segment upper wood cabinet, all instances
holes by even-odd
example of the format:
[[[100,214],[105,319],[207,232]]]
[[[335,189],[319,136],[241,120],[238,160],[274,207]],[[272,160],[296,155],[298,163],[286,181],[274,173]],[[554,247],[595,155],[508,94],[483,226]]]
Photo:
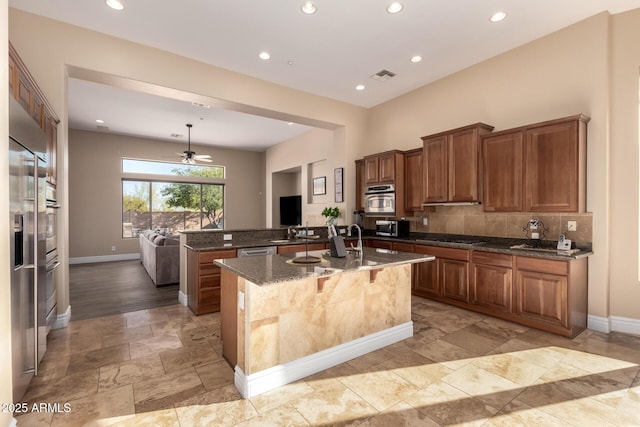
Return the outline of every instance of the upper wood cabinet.
[[[365,185],[386,184],[397,184],[398,179],[404,180],[403,172],[404,168],[404,158],[402,152],[394,150],[370,156],[364,157],[365,179]]]
[[[422,204],[423,202],[422,172],[423,166],[423,148],[412,150],[404,153],[405,169],[405,210],[409,212],[423,210]]]
[[[524,131],[509,131],[486,135],[481,140],[483,163],[483,200],[484,210],[490,212],[513,211],[521,211],[523,207],[523,147]]]
[[[59,120],[40,89],[10,42],[9,45],[9,92],[23,107],[30,115],[47,136],[47,150],[46,154],[47,170],[46,181],[54,185],[57,181],[56,165],[57,157],[57,127]]]
[[[589,118],[582,114],[561,119],[539,123],[484,136],[481,141],[483,162],[483,202],[485,211],[564,212],[580,212],[585,210],[586,190],[586,126]]]
[[[355,204],[355,210],[360,212],[364,211],[365,205],[364,201],[365,181],[365,163],[363,159],[355,160],[355,169],[356,173],[355,180],[355,195],[356,199]]]
[[[525,189],[524,210],[540,212],[570,212],[585,211],[586,204],[586,128],[589,118],[583,115],[579,115],[528,127],[525,133],[524,152],[524,183]]]
[[[481,190],[481,182],[478,175],[481,167],[480,144],[480,137],[490,132],[494,127],[482,123],[478,123],[473,125],[423,137],[423,202],[428,203],[467,202],[476,202],[480,200]]]

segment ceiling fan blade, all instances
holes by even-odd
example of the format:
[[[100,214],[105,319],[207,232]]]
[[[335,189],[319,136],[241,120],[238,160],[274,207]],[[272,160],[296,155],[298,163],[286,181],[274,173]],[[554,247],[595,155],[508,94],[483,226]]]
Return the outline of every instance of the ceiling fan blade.
[[[212,159],[202,158],[201,158],[196,157],[195,161],[196,160],[200,162],[210,162],[208,163],[212,162]]]
[[[183,152],[184,153],[175,153],[178,155],[183,157],[187,157],[187,154]]]
[[[197,159],[209,159],[212,157],[209,155],[194,155],[193,157]]]

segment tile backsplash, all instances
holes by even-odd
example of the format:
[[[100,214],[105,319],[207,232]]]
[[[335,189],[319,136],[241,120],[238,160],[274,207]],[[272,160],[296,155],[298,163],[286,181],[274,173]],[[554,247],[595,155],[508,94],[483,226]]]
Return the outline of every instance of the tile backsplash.
[[[578,242],[592,242],[592,213],[485,213],[481,205],[475,206],[440,206],[429,208],[429,211],[415,213],[415,216],[406,218],[410,223],[410,231],[415,232],[442,233],[513,238],[526,238],[525,229],[530,219],[536,219],[542,222],[547,230],[544,239],[549,240],[557,240],[560,233],[564,233],[568,239]],[[365,225],[366,229],[375,229],[375,218],[365,218]],[[567,231],[567,221],[576,221],[577,225],[576,231]],[[424,225],[422,220],[428,217],[428,225]]]

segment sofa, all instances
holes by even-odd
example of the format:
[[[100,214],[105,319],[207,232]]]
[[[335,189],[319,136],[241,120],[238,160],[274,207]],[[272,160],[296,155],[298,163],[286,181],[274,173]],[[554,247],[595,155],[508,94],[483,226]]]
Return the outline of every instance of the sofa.
[[[178,283],[180,279],[180,267],[179,236],[167,235],[158,231],[148,230],[141,233],[139,237],[140,247],[140,259],[142,264],[156,286]]]

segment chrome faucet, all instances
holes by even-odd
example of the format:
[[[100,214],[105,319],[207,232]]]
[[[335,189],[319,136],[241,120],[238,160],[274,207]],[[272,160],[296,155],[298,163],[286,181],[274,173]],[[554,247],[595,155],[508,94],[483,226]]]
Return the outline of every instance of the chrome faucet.
[[[293,240],[294,239],[297,237],[297,231],[296,227],[292,226],[289,226],[287,229],[287,237],[289,240]]]
[[[351,232],[352,227],[356,227],[358,231],[358,240],[357,245],[355,248],[352,243],[351,245],[351,249],[357,252],[361,255],[363,251],[362,244],[362,232],[360,226],[356,224],[352,224],[352,225],[348,227],[350,232]]]

